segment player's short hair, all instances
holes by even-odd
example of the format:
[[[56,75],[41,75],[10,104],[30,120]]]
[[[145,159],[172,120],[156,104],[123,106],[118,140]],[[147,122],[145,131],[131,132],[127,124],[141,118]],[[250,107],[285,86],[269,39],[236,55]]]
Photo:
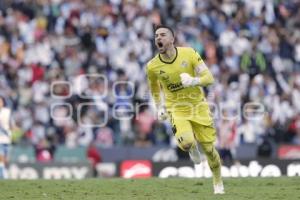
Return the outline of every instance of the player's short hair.
[[[157,25],[154,30],[154,34],[158,29],[163,28],[168,29],[171,33],[174,38],[175,36],[175,34],[172,28],[166,25]]]

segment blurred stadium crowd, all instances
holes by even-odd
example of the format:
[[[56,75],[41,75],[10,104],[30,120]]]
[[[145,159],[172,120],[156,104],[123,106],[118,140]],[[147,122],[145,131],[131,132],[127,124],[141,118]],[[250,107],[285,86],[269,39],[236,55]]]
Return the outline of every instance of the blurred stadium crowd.
[[[172,26],[176,33],[178,46],[191,46],[199,52],[214,75],[216,81],[214,85],[206,89],[208,100],[211,102],[218,131],[218,139],[217,146],[221,149],[233,149],[244,143],[259,143],[266,140],[278,143],[287,143],[300,144],[300,1],[260,0],[191,0],[185,1],[157,0],[1,0],[0,5],[0,95],[6,97],[6,102],[14,111],[14,119],[17,126],[13,131],[13,143],[18,144],[23,143],[35,146],[36,150],[48,148],[51,154],[56,145],[64,144],[70,147],[79,146],[88,146],[91,142],[106,147],[117,145],[149,146],[163,144],[172,146],[171,131],[167,122],[158,122],[153,114],[152,107],[147,105],[150,100],[144,69],[147,62],[155,53],[153,38],[153,28],[160,23]],[[107,114],[107,124],[103,127],[80,126],[80,124],[100,124]],[[258,112],[247,115],[247,109]],[[139,117],[129,118],[134,113]],[[265,114],[261,117],[261,113],[263,107]],[[134,112],[126,112],[132,107]]]

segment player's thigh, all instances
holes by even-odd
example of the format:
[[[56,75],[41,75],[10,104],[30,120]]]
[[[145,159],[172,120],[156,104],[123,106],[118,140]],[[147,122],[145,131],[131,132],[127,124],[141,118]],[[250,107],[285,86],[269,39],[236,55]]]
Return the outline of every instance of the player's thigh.
[[[203,125],[192,121],[191,124],[194,131],[195,137],[196,138],[198,142],[203,143],[213,143],[216,139],[216,130],[213,124],[209,125]]]
[[[186,151],[188,151],[190,147],[194,144],[195,140],[193,130],[190,121],[178,118],[173,118],[171,121],[172,125],[173,133],[177,141],[178,146],[183,150]]]

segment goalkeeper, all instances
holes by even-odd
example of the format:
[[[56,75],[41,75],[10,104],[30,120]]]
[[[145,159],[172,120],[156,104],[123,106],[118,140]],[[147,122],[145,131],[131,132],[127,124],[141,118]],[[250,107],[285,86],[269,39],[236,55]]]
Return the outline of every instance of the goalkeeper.
[[[174,42],[175,38],[173,30],[166,26],[161,25],[155,28],[155,44],[159,53],[151,60],[147,63],[147,73],[149,86],[158,111],[158,118],[162,120],[169,118],[172,125],[172,129],[177,141],[178,146],[184,151],[189,152],[191,159],[195,164],[199,164],[201,160],[201,155],[197,147],[199,143],[207,158],[208,163],[213,175],[214,194],[224,194],[224,189],[221,174],[221,166],[220,157],[214,146],[214,142],[216,137],[216,133],[208,104],[205,97],[202,87],[212,84],[214,80],[212,75],[198,53],[191,48],[187,47],[175,47]],[[163,94],[164,99],[161,99],[161,91]]]

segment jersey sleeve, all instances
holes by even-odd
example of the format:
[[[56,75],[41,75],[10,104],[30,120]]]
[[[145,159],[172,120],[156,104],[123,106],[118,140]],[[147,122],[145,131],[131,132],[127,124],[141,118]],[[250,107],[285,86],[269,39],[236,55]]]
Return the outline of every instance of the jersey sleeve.
[[[214,79],[211,73],[207,67],[205,63],[199,54],[194,49],[190,49],[192,50],[191,57],[194,70],[195,74],[195,76],[200,77],[200,85],[202,86],[206,86],[212,84],[214,81]]]
[[[197,52],[193,49],[191,47],[191,54],[192,64],[194,68],[203,63],[204,63],[204,62],[198,52]]]
[[[160,101],[160,85],[158,81],[157,77],[153,70],[151,70],[150,66],[149,68],[149,63],[147,66],[147,71],[146,69],[148,83],[151,94],[154,100],[156,105],[159,105]]]

